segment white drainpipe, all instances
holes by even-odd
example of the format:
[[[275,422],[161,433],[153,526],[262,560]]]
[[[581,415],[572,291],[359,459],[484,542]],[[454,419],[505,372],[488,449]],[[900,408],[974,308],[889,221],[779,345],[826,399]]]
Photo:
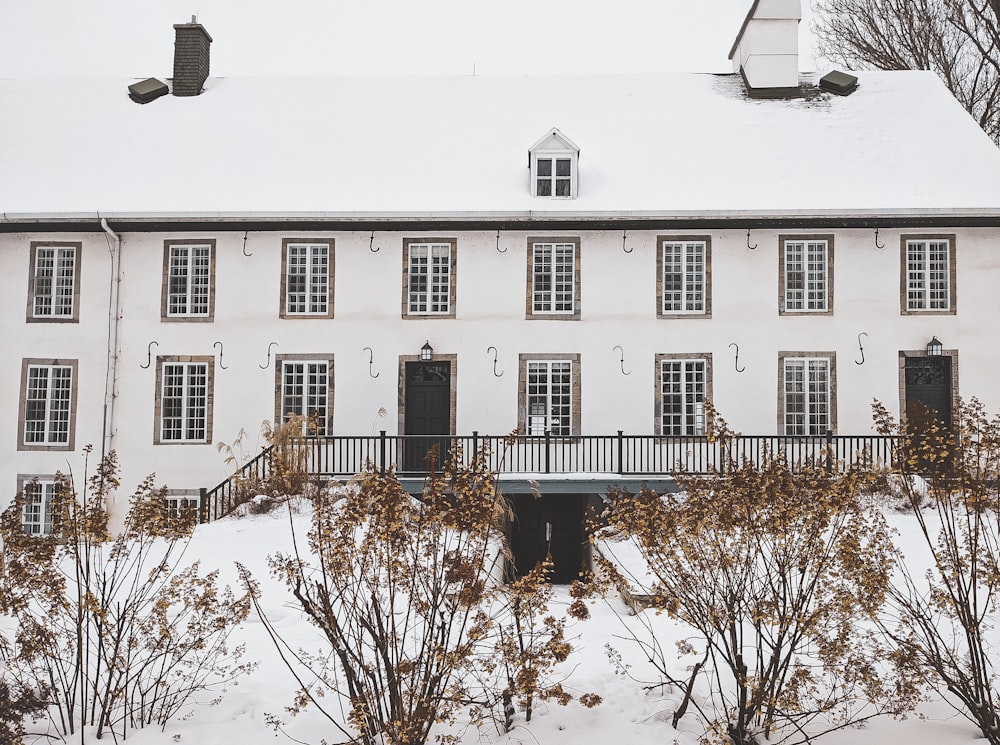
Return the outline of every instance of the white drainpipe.
[[[115,405],[117,393],[118,370],[120,359],[118,344],[121,315],[121,303],[120,296],[121,272],[120,267],[122,238],[110,228],[106,219],[102,217],[100,221],[101,227],[113,243],[110,249],[111,257],[111,274],[109,290],[108,319],[107,359],[101,455],[102,459],[109,452],[114,449],[115,425]]]

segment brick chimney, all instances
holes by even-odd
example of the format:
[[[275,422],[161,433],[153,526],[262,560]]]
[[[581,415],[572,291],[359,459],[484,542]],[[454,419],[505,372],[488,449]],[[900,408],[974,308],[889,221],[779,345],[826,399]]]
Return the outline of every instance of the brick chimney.
[[[190,23],[174,25],[175,33],[175,44],[172,93],[176,96],[194,96],[199,95],[209,74],[210,46],[212,39],[203,26],[197,22],[197,18],[193,15]]]
[[[775,92],[798,87],[798,26],[801,19],[801,0],[754,0],[729,55],[733,63],[734,72],[740,71],[752,96],[753,92]]]

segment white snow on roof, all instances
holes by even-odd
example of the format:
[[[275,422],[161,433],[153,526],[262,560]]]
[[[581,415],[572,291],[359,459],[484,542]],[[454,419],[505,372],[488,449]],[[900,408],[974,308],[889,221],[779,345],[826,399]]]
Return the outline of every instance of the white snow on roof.
[[[144,106],[127,98],[128,80],[0,80],[0,212],[11,213],[345,213],[486,214],[588,213],[677,214],[699,211],[775,211],[968,210],[1000,208],[1000,153],[932,74],[924,72],[864,72],[855,94],[795,100],[749,100],[737,76],[674,74],[583,76],[486,76],[274,78],[212,78],[201,97],[165,97]],[[530,196],[526,149],[554,125],[580,146],[580,197],[571,201]]]

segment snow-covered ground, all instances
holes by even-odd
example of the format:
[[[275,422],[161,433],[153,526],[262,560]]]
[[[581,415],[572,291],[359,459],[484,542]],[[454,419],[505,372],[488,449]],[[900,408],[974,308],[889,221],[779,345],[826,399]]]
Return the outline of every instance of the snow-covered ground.
[[[568,621],[567,632],[575,651],[559,671],[565,687],[575,695],[594,691],[605,699],[599,707],[588,709],[573,701],[566,708],[553,703],[537,705],[531,724],[525,724],[521,712],[511,733],[501,735],[494,729],[460,731],[463,743],[524,743],[528,745],[569,742],[578,745],[671,745],[695,745],[703,730],[691,712],[674,731],[669,720],[679,698],[670,690],[645,691],[640,681],[656,681],[655,673],[627,636],[626,624],[641,633],[641,621],[652,625],[666,654],[673,654],[675,640],[685,637],[685,629],[666,617],[648,611],[635,618],[618,597],[589,601],[592,617],[586,621]],[[343,738],[312,710],[295,718],[278,735],[266,722],[267,713],[283,719],[295,685],[257,618],[253,615],[235,634],[234,641],[247,643],[248,657],[259,661],[256,671],[229,689],[218,706],[190,706],[184,719],[170,723],[163,733],[155,728],[129,732],[127,741],[135,745],[162,745],[179,742],[195,745],[262,745],[276,742],[337,743]],[[290,549],[290,520],[286,511],[223,521],[198,527],[187,556],[200,558],[204,569],[218,567],[223,582],[238,585],[234,561],[247,565],[261,583],[264,607],[275,628],[294,646],[321,650],[322,644],[282,586],[268,577],[266,555]],[[881,718],[861,728],[824,735],[821,741],[827,745],[840,745],[875,742],[884,745],[923,743],[938,745],[967,745],[976,741],[976,730],[940,700],[927,702],[917,714],[903,721]],[[915,534],[907,517],[889,516],[906,550]],[[629,674],[616,669],[609,658],[608,645],[619,652]],[[309,518],[302,514],[292,517],[298,531],[304,536]],[[557,588],[555,603],[563,606],[571,601],[565,588]]]

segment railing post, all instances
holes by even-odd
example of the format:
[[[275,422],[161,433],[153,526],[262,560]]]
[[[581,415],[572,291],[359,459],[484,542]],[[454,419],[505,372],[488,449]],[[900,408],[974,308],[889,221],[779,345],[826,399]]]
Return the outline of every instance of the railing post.
[[[618,468],[619,475],[624,475],[625,471],[624,463],[623,442],[623,431],[618,429],[617,434]]]
[[[544,435],[545,445],[545,472],[546,474],[550,473],[550,456],[551,436],[550,432],[547,428]]]
[[[472,435],[472,454],[473,460],[478,452],[478,442],[479,434],[477,430],[473,430]]]
[[[826,468],[828,472],[832,472],[834,460],[833,447],[833,431],[830,429],[826,429]]]
[[[380,430],[380,454],[379,465],[381,474],[385,474],[386,450],[386,430]]]
[[[207,517],[207,505],[206,503],[207,489],[203,487],[198,490],[200,495],[199,502],[199,523],[204,524],[208,522]]]

